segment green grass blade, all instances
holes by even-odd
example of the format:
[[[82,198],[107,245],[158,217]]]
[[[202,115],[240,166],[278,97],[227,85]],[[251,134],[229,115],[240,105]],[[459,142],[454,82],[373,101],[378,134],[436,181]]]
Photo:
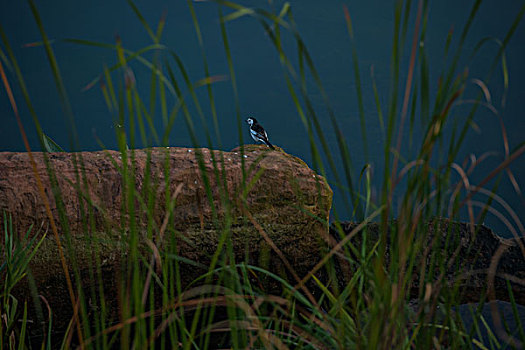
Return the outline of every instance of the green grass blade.
[[[75,125],[73,111],[71,107],[64,83],[62,79],[58,64],[47,35],[44,29],[43,23],[40,17],[39,13],[33,0],[28,0],[32,13],[41,35],[46,53],[52,72],[60,98],[64,111],[66,117],[69,122],[69,129],[71,133],[70,138],[71,147],[73,151],[77,150],[78,148],[77,144],[78,136]]]
[[[46,152],[65,152],[62,147],[59,146],[55,141],[45,134],[42,135],[43,138],[44,148]]]
[[[158,37],[153,31],[137,7],[132,0],[127,0],[128,5],[130,6],[137,17],[148,34],[152,40],[153,42],[158,43]]]

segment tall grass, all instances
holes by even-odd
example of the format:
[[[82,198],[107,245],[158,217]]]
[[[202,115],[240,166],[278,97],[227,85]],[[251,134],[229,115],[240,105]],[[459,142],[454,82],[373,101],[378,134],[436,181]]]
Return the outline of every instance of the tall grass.
[[[3,218],[4,244],[2,248],[3,260],[0,266],[0,276],[2,277],[1,302],[0,315],[1,319],[0,326],[0,343],[0,347],[9,349],[22,348],[27,340],[27,329],[28,325],[27,312],[27,300],[23,304],[23,308],[20,307],[19,302],[13,294],[13,290],[22,279],[27,278],[28,274],[28,266],[31,260],[34,256],[45,238],[46,232],[39,237],[38,232],[30,238],[31,228],[23,235],[19,235],[13,228],[11,217],[4,213]],[[50,345],[50,334],[52,322],[49,322],[47,337],[47,341]]]
[[[115,43],[102,43],[81,39],[67,39],[63,41],[112,50],[116,60],[85,88],[99,88],[117,127],[114,131],[122,162],[113,161],[122,178],[122,220],[115,239],[125,245],[127,254],[120,256],[120,272],[114,279],[119,309],[115,316],[107,306],[112,297],[103,287],[107,277],[102,269],[100,247],[91,239],[92,263],[87,265],[88,273],[97,286],[84,289],[75,247],[52,164],[46,160],[60,214],[63,238],[53,229],[58,247],[65,246],[62,262],[74,317],[54,345],[48,335],[42,343],[42,348],[79,346],[83,348],[204,348],[217,347],[248,348],[352,348],[375,349],[408,348],[500,348],[498,340],[492,335],[490,344],[482,344],[476,333],[488,327],[479,308],[473,312],[477,331],[466,330],[454,308],[461,299],[460,283],[446,280],[447,273],[461,275],[464,267],[458,265],[460,232],[452,225],[446,226],[446,236],[430,235],[446,224],[440,218],[459,220],[466,211],[475,235],[475,223],[482,223],[494,200],[505,203],[495,192],[484,187],[504,172],[513,179],[508,165],[525,152],[523,143],[510,152],[507,143],[505,159],[477,185],[470,184],[469,177],[482,160],[461,164],[456,161],[479,106],[494,107],[482,92],[500,62],[504,77],[508,77],[504,49],[525,12],[525,5],[511,23],[488,75],[463,124],[455,125],[451,135],[446,132],[454,108],[461,102],[470,81],[466,70],[459,66],[468,34],[481,2],[475,1],[456,47],[452,47],[450,33],[443,55],[444,64],[437,93],[432,97],[427,53],[424,45],[429,14],[429,1],[395,1],[391,65],[391,86],[387,106],[381,105],[378,91],[373,83],[378,121],[385,131],[383,173],[372,176],[370,165],[362,166],[358,177],[340,122],[330,106],[319,73],[295,23],[291,6],[287,2],[276,13],[260,8],[251,8],[229,1],[216,0],[229,76],[211,76],[197,15],[191,0],[187,1],[203,60],[204,78],[193,83],[178,53],[161,43],[166,17],[162,17],[154,30],[143,17],[137,4],[127,1],[153,42],[136,51],[127,50],[118,37]],[[229,199],[222,154],[211,152],[215,182],[209,178],[199,146],[214,148],[213,135],[220,149],[219,116],[215,101],[214,84],[227,78],[233,91],[239,142],[243,145],[243,126],[235,69],[228,39],[228,23],[247,16],[260,24],[278,55],[291,100],[307,133],[314,169],[327,178],[336,191],[341,191],[348,212],[334,212],[334,239],[317,265],[303,277],[287,266],[291,279],[238,259],[231,242],[234,209],[239,205]],[[212,191],[218,185],[223,215],[213,211],[213,227],[218,233],[218,245],[207,266],[180,256],[172,215],[180,189],[171,192],[169,183],[146,177],[141,190],[137,189],[133,164],[137,147],[168,146],[168,137],[179,114],[183,117],[192,141],[210,207],[215,210]],[[24,347],[27,324],[25,305],[21,325],[13,322],[21,312],[8,290],[23,276],[27,263],[44,238],[33,239],[26,248],[13,248],[13,229],[6,226],[6,267],[19,255],[25,253],[22,265],[5,281],[2,305],[2,338]],[[1,69],[4,86],[9,93],[14,80],[19,87],[31,112],[43,150],[59,150],[59,146],[44,134],[32,105],[22,73],[2,27]],[[74,117],[55,56],[34,1],[28,0],[42,39],[64,110],[75,141]],[[322,97],[340,154],[331,153],[317,109],[306,87],[311,80]],[[85,205],[82,226],[86,233],[95,231],[90,200],[80,155],[75,157],[79,197]],[[364,151],[369,156],[357,47],[351,46]],[[141,95],[131,64],[134,60],[151,71],[148,98]],[[160,225],[153,218],[158,187],[165,189],[163,221]],[[190,284],[183,283],[181,270],[190,267],[203,269],[203,274]],[[244,224],[256,226],[276,255],[281,253],[260,225],[248,213]],[[351,216],[361,223],[350,232],[345,232],[337,220]],[[293,35],[297,56],[290,56],[283,40],[284,31]],[[355,40],[350,12],[343,6],[340,17],[346,21],[350,41]],[[410,158],[402,152],[407,132],[418,154]],[[241,156],[243,171],[243,194],[253,185],[246,176],[254,169],[247,169]],[[519,218],[507,206],[516,234],[524,234]],[[265,280],[279,286],[280,294],[270,294],[258,281]],[[372,181],[383,183],[378,199],[372,199]],[[207,144],[201,146],[195,124],[198,117]],[[213,121],[208,124],[203,105],[208,103]],[[478,193],[488,196],[483,204],[471,198]],[[206,89],[207,101],[198,99],[197,89]],[[415,124],[422,125],[423,138],[415,137]],[[378,235],[367,225],[374,220],[379,226]],[[414,301],[412,286],[417,275],[417,297]],[[155,130],[155,120],[160,116],[163,130]],[[522,331],[511,341],[525,343]],[[145,223],[137,222],[136,212],[144,213]],[[13,94],[9,94],[13,109],[18,116]],[[12,73],[13,79],[6,78],[5,68]],[[404,57],[409,57],[408,67],[403,67]],[[167,150],[165,172],[169,174]],[[474,206],[482,207],[476,216]]]

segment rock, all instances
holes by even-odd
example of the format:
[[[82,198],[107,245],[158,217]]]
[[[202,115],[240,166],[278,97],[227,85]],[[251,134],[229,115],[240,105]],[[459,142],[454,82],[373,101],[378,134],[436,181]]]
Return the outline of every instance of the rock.
[[[185,285],[205,272],[211,257],[217,249],[220,233],[227,217],[231,219],[229,233],[236,259],[264,266],[277,273],[287,271],[262,234],[264,232],[288,260],[295,271],[302,277],[317,263],[328,231],[328,222],[332,199],[332,192],[324,178],[316,174],[301,160],[280,150],[271,151],[265,146],[250,145],[244,147],[244,156],[239,148],[226,152],[187,148],[154,148],[127,152],[127,174],[122,171],[122,153],[113,151],[47,154],[47,165],[42,153],[37,152],[33,154],[58,229],[70,271],[77,269],[83,290],[97,289],[97,282],[104,285],[107,300],[118,310],[117,272],[128,250],[130,221],[135,220],[139,233],[138,242],[139,250],[149,259],[152,254],[150,242],[154,242],[158,249],[170,251],[174,236],[177,243],[177,252],[182,258],[194,261],[196,265],[182,265],[181,278]],[[71,305],[56,243],[27,153],[0,152],[0,211],[11,215],[16,232],[21,235],[33,225],[32,234],[48,232],[30,266],[39,293],[47,299],[54,313],[54,323],[58,329],[67,326],[71,316]],[[168,212],[166,204],[175,192],[176,199],[165,235],[170,238],[162,240],[159,234]],[[30,300],[29,286],[23,282],[16,291],[18,300]],[[52,194],[59,189],[64,215],[60,217],[59,205]],[[130,183],[137,189],[133,200],[127,200]],[[101,269],[102,281],[93,276],[93,268]],[[131,203],[134,208],[131,215],[121,213]],[[152,205],[150,220],[142,207]],[[0,225],[0,243],[4,240],[4,226]],[[47,168],[52,169],[55,179],[49,178]],[[212,157],[217,161],[218,167],[214,168]],[[207,179],[210,192],[205,185]]]
[[[229,152],[211,151],[207,149],[173,148],[128,151],[128,169],[135,187],[143,200],[147,201],[149,195],[154,196],[155,209],[153,213],[154,223],[160,228],[166,213],[166,175],[170,193],[174,193],[180,184],[180,189],[172,215],[175,228],[179,230],[198,227],[204,228],[213,226],[213,210],[217,210],[219,221],[224,215],[225,208],[221,199],[221,190],[226,186],[228,199],[235,204],[232,213],[236,223],[245,220],[244,210],[248,210],[256,220],[264,224],[297,225],[299,231],[327,231],[326,227],[298,209],[296,205],[302,205],[312,214],[327,221],[331,206],[332,192],[324,179],[316,174],[301,160],[281,151],[268,152],[265,146],[250,145],[245,147],[244,159],[239,148]],[[74,235],[86,231],[81,226],[92,219],[91,231],[107,231],[129,221],[128,217],[121,215],[125,182],[123,177],[121,153],[114,151],[100,151],[98,152],[58,153],[48,154],[49,166],[54,172],[63,203],[70,233]],[[49,222],[27,153],[0,152],[0,210],[12,214],[14,227],[20,232],[25,232],[31,226],[48,228]],[[34,152],[38,174],[42,177],[45,192],[55,219],[59,223],[59,212],[42,152]],[[243,179],[242,160],[245,167],[247,185],[255,176],[261,175],[247,193],[246,204],[240,205],[243,191]],[[209,179],[213,205],[209,203],[203,178],[199,169],[198,154],[202,156],[204,171]],[[142,228],[147,227],[148,221],[137,201],[136,221]],[[217,174],[213,169],[212,155],[219,162]],[[64,232],[66,225],[59,225],[60,232]],[[220,167],[223,160],[224,170]]]
[[[513,344],[509,338],[513,336],[515,348],[522,349],[524,345],[519,346],[520,342],[520,336],[525,330],[522,328],[525,323],[525,306],[516,305],[515,310],[511,303],[502,301],[492,301],[481,306],[477,303],[458,305],[456,309],[460,316],[467,332],[475,335],[474,338],[478,340],[483,344],[490,344],[491,340],[491,335],[487,329],[487,326],[493,335],[501,345]],[[480,314],[488,325],[486,326],[473,316]],[[479,329],[479,334],[476,330]]]
[[[518,304],[525,305],[525,241],[525,237],[518,239],[505,239],[497,235],[488,227],[481,225],[475,225],[473,232],[469,223],[452,222],[442,219],[426,223],[423,230],[416,232],[416,237],[425,237],[426,243],[423,248],[433,245],[433,250],[451,266],[444,276],[449,285],[458,282],[460,303],[472,303],[479,302],[489,291],[489,286],[493,288],[493,295],[488,294],[488,299],[509,301],[510,297],[507,288],[507,281],[511,286],[515,300]],[[380,226],[375,223],[367,225],[367,243],[371,248],[380,238]],[[420,287],[420,268],[414,268],[415,275],[410,290],[410,299],[419,299]],[[349,233],[359,224],[352,222],[343,222],[341,226],[345,234]],[[350,242],[357,247],[361,247],[362,234],[357,233]],[[494,283],[488,283],[489,277],[489,268],[494,260],[495,274]],[[422,264],[424,260],[427,267],[426,273],[431,262],[429,254],[425,259],[417,258],[416,266]],[[330,230],[332,236],[340,236],[333,224]],[[387,242],[385,261],[389,262],[389,247]],[[445,248],[447,237],[449,238],[447,247]],[[501,255],[497,252],[499,248]]]

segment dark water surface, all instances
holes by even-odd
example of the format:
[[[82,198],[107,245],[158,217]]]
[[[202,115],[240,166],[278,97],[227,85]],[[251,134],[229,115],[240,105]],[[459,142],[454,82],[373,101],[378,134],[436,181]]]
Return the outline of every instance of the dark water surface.
[[[56,39],[53,45],[73,110],[76,134],[72,133],[68,118],[64,114],[43,47],[23,47],[42,39],[26,1],[3,1],[0,5],[0,23],[7,35],[25,77],[30,95],[45,132],[67,150],[100,150],[97,139],[109,148],[116,148],[114,116],[107,109],[98,85],[87,91],[82,88],[101,73],[104,65],[111,66],[117,61],[114,51],[63,42],[59,39],[74,38],[113,43],[118,35],[126,49],[137,50],[151,43],[149,36],[126,2],[98,0],[83,2],[50,0],[36,2],[49,38]],[[295,20],[319,72],[332,107],[349,144],[356,177],[365,163],[372,163],[377,178],[375,185],[379,192],[384,150],[384,132],[381,128],[374,99],[370,71],[372,66],[383,109],[386,113],[390,87],[390,62],[394,21],[394,2],[381,0],[351,2],[347,1],[291,0]],[[301,122],[287,88],[276,51],[256,19],[243,17],[226,24],[239,91],[241,115],[244,120],[250,113],[261,121],[274,144],[312,164],[312,158],[305,128]],[[489,84],[491,99],[504,121],[511,150],[525,140],[525,25],[520,23],[505,52],[509,71],[509,87],[505,108],[501,108],[504,89],[500,65]],[[201,51],[186,0],[171,1],[136,1],[137,6],[153,29],[164,11],[168,15],[162,42],[182,58],[193,82],[205,76]],[[431,94],[433,98],[443,64],[443,51],[448,31],[453,28],[452,48],[456,45],[471,8],[471,1],[431,1],[425,48],[429,58]],[[478,42],[488,36],[503,39],[524,2],[491,0],[482,3],[466,42],[463,58],[460,62],[464,65]],[[486,167],[472,174],[471,183],[477,183],[503,160],[504,150],[500,119],[485,108],[479,108],[475,121],[480,130],[470,132],[458,162],[471,152],[478,156],[489,151],[498,152],[484,163]],[[228,75],[228,69],[219,24],[217,6],[210,2],[193,2],[201,28],[210,75]],[[235,107],[230,81],[216,83],[213,89],[219,121],[220,140],[213,134],[214,147],[229,150],[239,145]],[[350,45],[342,5],[347,5],[352,17],[361,75],[368,148],[366,152],[362,141]],[[0,90],[0,150],[23,151],[24,147],[3,86]],[[499,48],[495,42],[488,42],[469,64],[469,77],[484,79]],[[337,145],[321,95],[309,80],[310,95],[327,136],[327,141],[334,154],[338,154]],[[31,119],[13,74],[8,73],[33,149],[40,149]],[[525,206],[506,176],[501,182],[499,192],[521,219],[525,218]],[[131,65],[144,101],[149,101],[150,73],[138,61]],[[178,117],[170,137],[170,146],[193,146],[182,118]],[[423,131],[416,125],[412,147],[407,137],[404,141],[405,157],[412,160]],[[520,188],[524,187],[525,164],[523,157],[512,164],[511,169]],[[409,46],[415,14],[413,10],[402,65],[402,84],[407,74]],[[494,216],[488,216],[486,223],[504,236],[510,236],[510,231]],[[241,1],[244,5],[259,6],[278,12],[283,2]],[[342,194],[335,192],[335,206],[340,217],[351,220],[351,214],[342,203]],[[283,44],[287,53],[295,60],[296,46],[291,35],[283,32]],[[212,119],[205,88],[198,93],[210,128]],[[464,105],[452,109],[450,120],[463,121],[468,110]],[[470,82],[464,98],[475,97],[480,88]],[[200,145],[207,146],[205,136],[195,113]],[[160,113],[157,105],[156,126],[162,128]],[[244,142],[252,142],[244,124]],[[335,180],[333,174],[328,172],[329,181]],[[170,107],[175,100],[169,97]]]

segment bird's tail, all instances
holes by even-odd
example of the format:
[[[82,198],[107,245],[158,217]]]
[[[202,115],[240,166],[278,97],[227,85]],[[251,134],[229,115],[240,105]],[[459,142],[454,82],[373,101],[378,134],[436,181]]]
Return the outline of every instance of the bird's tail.
[[[273,150],[275,150],[274,146],[268,141],[264,141],[267,146]]]

